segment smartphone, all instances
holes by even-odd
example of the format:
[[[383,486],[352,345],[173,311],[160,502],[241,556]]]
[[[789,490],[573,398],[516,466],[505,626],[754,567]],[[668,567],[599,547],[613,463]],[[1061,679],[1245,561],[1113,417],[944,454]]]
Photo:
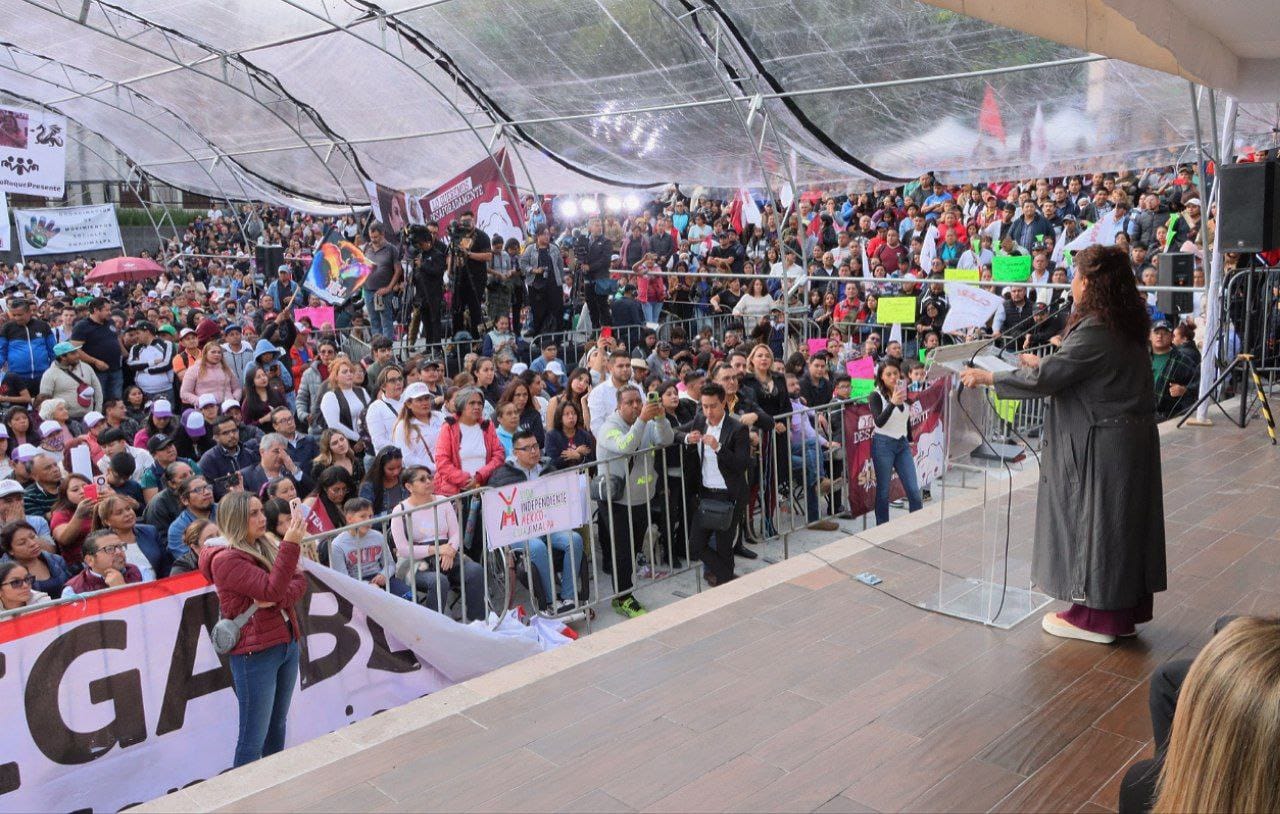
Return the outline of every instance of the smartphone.
[[[660,399],[660,394],[655,391],[650,391],[647,396],[649,403],[658,403]]]
[[[301,499],[295,497],[289,501],[290,512],[292,516],[297,517],[301,515],[302,507]]]
[[[99,495],[98,489],[95,483],[87,483],[82,487],[83,499],[93,501],[98,499]]]
[[[601,330],[601,336],[606,339],[612,339],[613,334],[611,326],[604,326]]]

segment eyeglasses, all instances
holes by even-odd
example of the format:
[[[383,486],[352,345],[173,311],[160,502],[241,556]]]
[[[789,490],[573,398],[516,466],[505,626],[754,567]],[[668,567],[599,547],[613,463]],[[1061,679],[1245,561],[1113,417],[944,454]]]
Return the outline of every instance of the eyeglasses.
[[[537,443],[530,445],[526,445],[522,447],[513,447],[514,451],[519,452],[540,451],[540,447]]]
[[[123,544],[118,544],[114,545],[100,546],[95,553],[100,553],[115,554],[124,552],[127,547]]]
[[[204,484],[202,485],[190,487],[189,492],[192,493],[201,493],[212,492],[212,486],[208,484]]]
[[[17,590],[23,587],[33,587],[36,581],[35,576],[28,576],[24,578],[10,580],[4,583],[3,582],[3,587],[9,588]]]

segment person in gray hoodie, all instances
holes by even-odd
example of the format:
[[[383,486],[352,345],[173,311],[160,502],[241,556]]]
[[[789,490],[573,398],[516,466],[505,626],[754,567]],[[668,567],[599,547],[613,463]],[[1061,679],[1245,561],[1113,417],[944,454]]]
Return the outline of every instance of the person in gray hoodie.
[[[648,503],[653,499],[657,480],[654,469],[652,448],[670,445],[675,440],[675,432],[668,420],[660,402],[648,402],[638,389],[629,387],[618,390],[616,410],[605,420],[600,433],[597,452],[601,473],[607,480],[622,484],[612,495],[607,515],[602,515],[600,523],[609,529],[607,537],[609,544],[605,549],[606,569],[611,569],[619,596],[611,603],[615,611],[627,617],[642,615],[647,612],[629,592],[632,586],[632,560],[636,543],[645,539],[649,521]]]

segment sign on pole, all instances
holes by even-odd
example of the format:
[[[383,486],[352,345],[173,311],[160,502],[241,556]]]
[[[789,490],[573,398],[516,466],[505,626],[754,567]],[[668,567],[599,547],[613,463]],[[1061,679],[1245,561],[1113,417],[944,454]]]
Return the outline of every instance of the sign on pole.
[[[0,191],[51,198],[62,198],[65,186],[65,142],[67,125],[64,117],[46,111],[0,106]]]

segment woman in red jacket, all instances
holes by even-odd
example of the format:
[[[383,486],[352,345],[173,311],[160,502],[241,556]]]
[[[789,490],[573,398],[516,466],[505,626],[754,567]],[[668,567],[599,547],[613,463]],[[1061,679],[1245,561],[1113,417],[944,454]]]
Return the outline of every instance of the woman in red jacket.
[[[505,461],[505,452],[492,421],[483,420],[484,396],[480,388],[468,387],[461,390],[453,397],[454,416],[447,416],[438,436],[435,454],[437,469],[435,480],[435,493],[440,496],[451,496],[478,488],[486,484],[490,477]]]
[[[240,631],[239,640],[228,656],[239,709],[239,730],[233,765],[237,767],[283,750],[287,713],[298,676],[300,627],[295,606],[305,591],[306,579],[297,568],[305,522],[296,512],[278,548],[267,535],[267,524],[260,499],[244,492],[231,492],[218,505],[218,525],[227,545],[203,547],[200,556],[200,570],[216,587],[222,618],[234,619],[253,605],[258,607]]]

